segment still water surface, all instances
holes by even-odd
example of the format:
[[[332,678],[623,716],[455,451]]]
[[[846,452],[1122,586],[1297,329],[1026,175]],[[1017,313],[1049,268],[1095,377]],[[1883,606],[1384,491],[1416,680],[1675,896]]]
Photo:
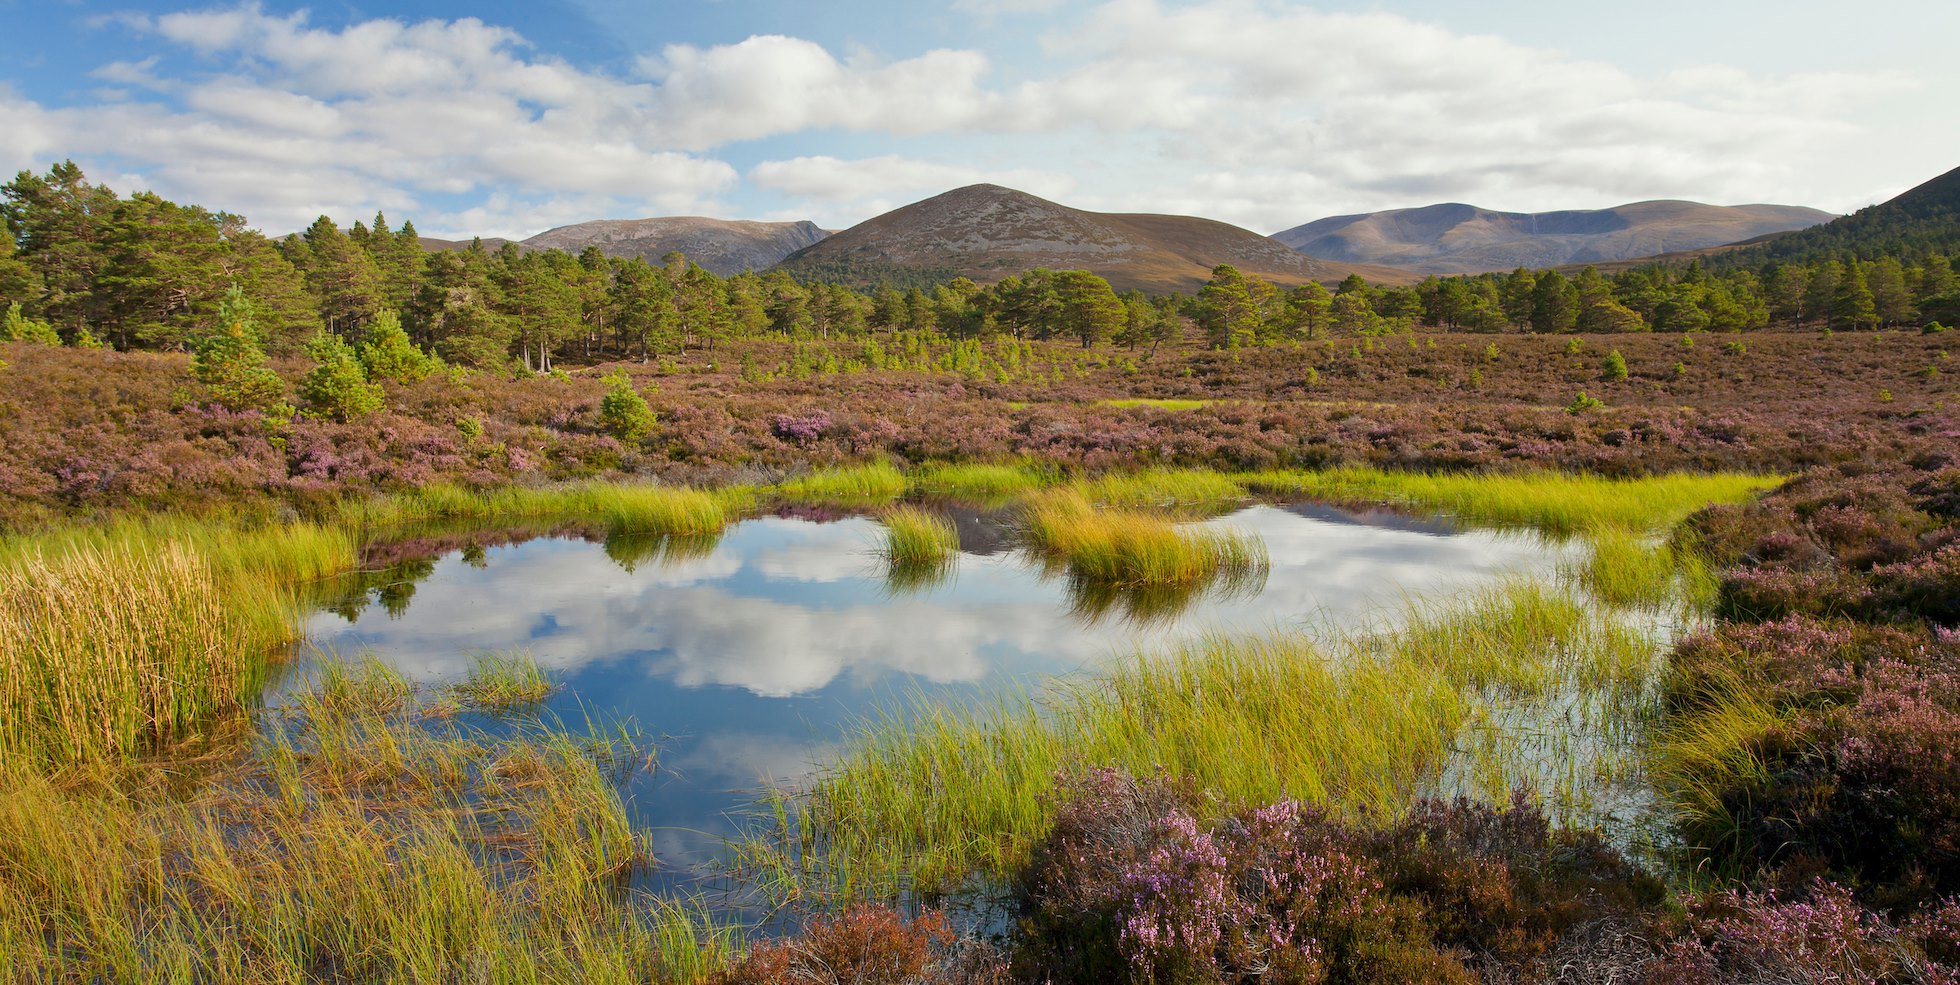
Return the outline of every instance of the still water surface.
[[[655,835],[655,850],[672,879],[715,854],[764,782],[793,784],[822,765],[857,720],[916,693],[944,701],[974,700],[1003,687],[1086,671],[1117,657],[1214,633],[1357,628],[1378,623],[1411,599],[1435,599],[1517,574],[1548,575],[1562,551],[1534,535],[1473,530],[1390,514],[1355,514],[1311,505],[1249,507],[1207,522],[1258,534],[1273,562],[1266,579],[1184,600],[1085,599],[1018,549],[999,516],[954,510],[963,550],[945,580],[924,586],[892,584],[879,555],[883,532],[874,519],[767,517],[737,523],[715,542],[669,545],[549,536],[500,546],[435,554],[358,589],[308,625],[312,644],[346,656],[367,650],[421,683],[457,680],[475,651],[527,650],[566,685],[549,708],[568,721],[629,719],[658,739],[658,767],[627,790],[632,811]]]

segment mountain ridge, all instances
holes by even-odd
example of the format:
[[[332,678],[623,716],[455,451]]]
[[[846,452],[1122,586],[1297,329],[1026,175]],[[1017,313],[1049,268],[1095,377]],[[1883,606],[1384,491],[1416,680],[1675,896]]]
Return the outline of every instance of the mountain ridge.
[[[1408,272],[1370,265],[1334,264],[1303,255],[1255,232],[1208,218],[1151,214],[1098,213],[1077,209],[997,184],[974,184],[945,192],[876,216],[789,256],[779,267],[795,274],[812,275],[842,271],[872,276],[882,268],[941,276],[952,274],[987,283],[1037,267],[1089,270],[1107,279],[1117,290],[1188,291],[1208,280],[1212,268],[1224,263],[1287,285],[1316,279],[1335,281],[1353,272],[1382,283],[1412,283]]]
[[[1328,217],[1275,233],[1273,239],[1329,262],[1368,263],[1399,267],[1416,273],[1445,275],[1614,262],[1713,247],[1824,223],[1832,214],[1804,207],[1756,204],[1724,207],[1666,199],[1629,203],[1605,209],[1522,213],[1500,212],[1462,203],[1442,203],[1423,207]]]

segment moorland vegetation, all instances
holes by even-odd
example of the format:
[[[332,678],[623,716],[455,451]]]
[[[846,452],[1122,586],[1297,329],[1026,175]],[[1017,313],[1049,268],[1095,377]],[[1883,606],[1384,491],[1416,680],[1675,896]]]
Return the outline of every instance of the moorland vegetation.
[[[1434,279],[1414,288],[1277,288],[1223,267],[1194,298],[1121,296],[1076,271],[883,292],[548,251],[424,253],[411,227],[319,224],[275,242],[228,215],[94,186],[68,164],[5,186],[0,256],[0,830],[0,973],[21,981],[1305,981],[1953,982],[1960,973],[1960,666],[1960,408],[1947,361],[1955,293],[1947,241],[1915,235],[1746,264]],[[1024,546],[1103,606],[1120,590],[1171,598],[1262,574],[1265,545],[1189,522],[1256,495],[1389,505],[1576,539],[1580,552],[1562,577],[1416,612],[1390,632],[1209,640],[975,707],[903,706],[864,727],[816,782],[767,801],[741,869],[797,919],[754,943],[712,914],[637,889],[648,851],[611,779],[655,754],[633,730],[528,719],[554,682],[521,655],[481,655],[462,685],[423,692],[376,666],[326,672],[276,710],[257,702],[322,575],[536,529],[596,537],[622,565],[695,555],[729,524],[772,506],[879,512],[896,592],[940,578],[958,546],[932,502],[956,498],[1010,511]],[[1589,795],[1603,775],[1650,792],[1662,831],[1639,840],[1603,824]],[[991,939],[930,909],[978,887],[993,894]],[[1548,717],[1574,738],[1549,758],[1530,741]]]

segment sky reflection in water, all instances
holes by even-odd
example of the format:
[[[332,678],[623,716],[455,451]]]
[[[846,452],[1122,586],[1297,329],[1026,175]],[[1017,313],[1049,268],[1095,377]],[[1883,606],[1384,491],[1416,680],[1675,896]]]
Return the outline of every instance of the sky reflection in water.
[[[1310,506],[1253,506],[1209,523],[1254,532],[1268,545],[1273,565],[1262,589],[1196,598],[1183,611],[1144,620],[1088,617],[1066,584],[1003,543],[993,520],[961,516],[963,552],[946,581],[919,591],[894,591],[878,555],[881,529],[865,517],[826,523],[775,517],[740,522],[716,542],[671,545],[550,538],[440,557],[410,595],[397,583],[392,606],[370,605],[352,619],[324,611],[310,621],[313,643],[346,655],[366,649],[420,681],[455,679],[467,669],[472,651],[526,649],[568,685],[554,709],[573,722],[586,714],[629,718],[662,740],[657,773],[634,784],[632,809],[656,833],[656,851],[671,865],[704,856],[730,829],[725,815],[746,805],[763,779],[792,783],[824,759],[857,717],[914,690],[948,700],[972,699],[1005,682],[1075,672],[1123,654],[1209,633],[1357,625],[1382,618],[1408,599],[1453,593],[1513,573],[1548,573],[1560,552],[1534,536],[1469,530],[1389,515],[1361,517]]]

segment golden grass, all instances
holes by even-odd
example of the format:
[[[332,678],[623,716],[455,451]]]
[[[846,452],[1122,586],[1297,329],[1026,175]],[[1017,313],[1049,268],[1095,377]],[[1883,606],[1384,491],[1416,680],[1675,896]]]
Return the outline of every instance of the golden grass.
[[[1022,493],[1054,484],[1060,479],[1055,467],[1030,463],[1014,464],[933,464],[924,466],[911,473],[909,478],[912,489],[927,495],[985,504],[999,503]]]
[[[1056,807],[1051,792],[1058,771],[1099,765],[1185,778],[1230,803],[1296,798],[1337,810],[1392,815],[1440,784],[1447,765],[1467,752],[1466,729],[1509,704],[1553,704],[1584,688],[1633,695],[1653,671],[1654,647],[1544,588],[1526,585],[1486,593],[1456,607],[1414,612],[1401,631],[1317,641],[1297,634],[1209,639],[1159,654],[1139,653],[1092,679],[1057,683],[1044,692],[1012,694],[985,705],[951,707],[923,700],[863,723],[844,755],[777,816],[788,847],[759,840],[744,849],[757,868],[808,866],[805,876],[858,891],[947,890],[975,872],[999,876],[1026,862],[1028,849],[1048,830]],[[1472,750],[1498,773],[1515,768],[1487,748]]]
[[[227,596],[223,582],[202,555],[184,544],[169,543],[152,550],[85,545],[63,554],[25,553],[0,569],[0,759],[15,757],[50,766],[135,755],[187,742],[221,714],[235,711],[257,689],[266,650],[277,643],[241,607],[254,601]]]
[[[718,534],[748,507],[753,494],[744,489],[702,490],[691,488],[592,482],[556,487],[509,487],[492,490],[470,490],[452,486],[433,486],[402,494],[345,504],[337,516],[342,524],[368,530],[435,521],[503,521],[545,518],[593,520],[616,532],[702,537]]]
[[[138,766],[69,784],[0,763],[0,968],[7,981],[252,982],[376,981],[685,982],[700,980],[727,958],[733,937],[696,907],[652,899],[627,888],[622,879],[650,857],[613,787],[618,764],[638,757],[630,746],[539,731],[494,737],[420,719],[413,703],[347,699],[396,693],[394,680],[367,681],[371,667],[349,670],[338,697],[308,693],[276,717],[268,738],[198,764],[207,778],[184,793],[162,767]]]
[[[1134,510],[1096,510],[1082,494],[1071,488],[1028,497],[1020,513],[1020,525],[1029,543],[1049,562],[1067,570],[1071,576],[1107,585],[1120,586],[1194,584],[1223,576],[1262,576],[1270,564],[1264,545],[1256,537],[1233,531],[1180,527],[1163,518]]]
[[[1120,409],[1149,408],[1173,412],[1196,410],[1213,404],[1215,401],[1196,399],[1121,398],[1098,401],[1099,405]]]
[[[781,482],[769,490],[776,496],[787,501],[822,505],[867,506],[889,502],[904,496],[909,486],[907,478],[889,463],[880,462],[875,464],[821,469]]]
[[[1231,476],[1216,471],[1151,469],[1135,472],[1116,472],[1074,482],[1069,487],[1091,503],[1109,507],[1172,510],[1234,503],[1246,498],[1248,490]]]

